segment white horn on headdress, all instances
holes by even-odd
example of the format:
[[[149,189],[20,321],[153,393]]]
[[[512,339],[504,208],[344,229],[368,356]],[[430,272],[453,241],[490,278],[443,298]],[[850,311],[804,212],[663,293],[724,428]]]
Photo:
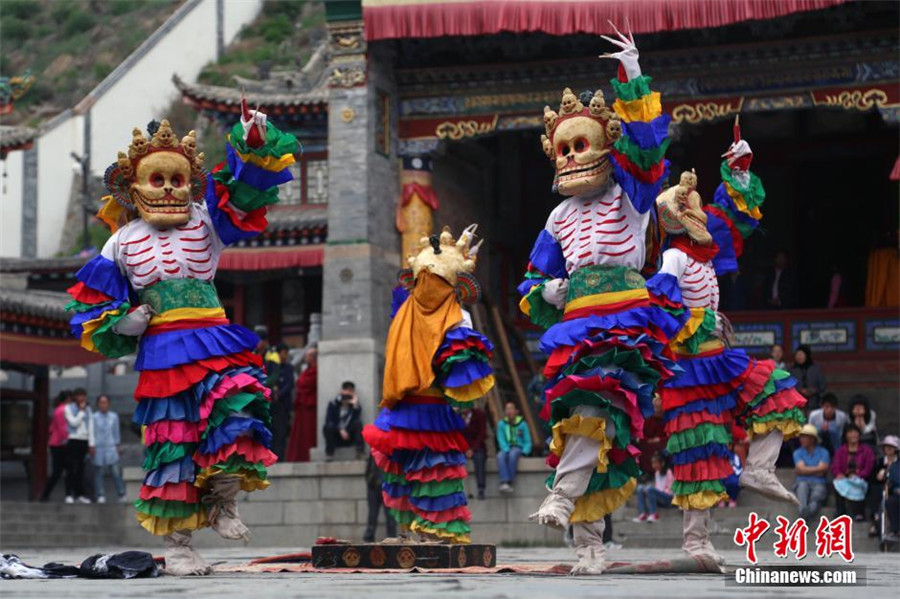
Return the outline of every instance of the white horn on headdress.
[[[456,243],[457,248],[461,249],[468,248],[471,244],[474,239],[475,235],[478,225],[476,223],[470,225],[463,230],[458,239]]]
[[[467,255],[469,259],[475,259],[480,248],[484,241],[484,237],[478,241],[478,243],[471,247],[468,251]]]

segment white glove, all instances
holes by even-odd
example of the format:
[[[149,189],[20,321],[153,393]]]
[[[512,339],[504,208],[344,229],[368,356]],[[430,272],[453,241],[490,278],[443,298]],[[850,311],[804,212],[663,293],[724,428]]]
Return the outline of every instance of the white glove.
[[[555,278],[545,283],[541,293],[543,300],[561,310],[565,307],[569,283],[568,279]]]
[[[113,327],[114,332],[121,335],[132,336],[140,336],[147,329],[149,321],[152,317],[153,312],[148,304],[142,304],[118,321]]]
[[[716,319],[716,324],[714,336],[720,339],[729,347],[733,346],[734,338],[734,331],[729,319],[722,313],[717,311],[715,315]]]
[[[619,39],[600,35],[604,39],[622,49],[618,52],[601,54],[600,58],[611,58],[619,60],[625,71],[629,81],[636,79],[642,75],[641,69],[639,63],[639,53],[636,46],[629,26],[628,31],[628,37],[622,34],[610,20],[609,22]]]

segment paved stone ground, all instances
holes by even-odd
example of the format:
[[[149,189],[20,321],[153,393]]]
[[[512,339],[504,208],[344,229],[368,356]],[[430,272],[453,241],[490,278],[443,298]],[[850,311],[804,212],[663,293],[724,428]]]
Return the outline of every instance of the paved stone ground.
[[[868,588],[828,587],[739,588],[725,585],[725,577],[710,575],[608,575],[593,577],[506,574],[484,575],[390,574],[219,574],[206,578],[164,578],[129,581],[45,580],[0,581],[0,593],[5,598],[40,598],[143,599],[159,597],[234,599],[283,599],[293,597],[334,598],[374,598],[475,597],[520,599],[562,597],[644,598],[771,597],[829,599],[868,595],[882,597],[893,596],[900,583],[900,557],[896,554],[869,554],[858,554],[855,565],[867,567]],[[571,563],[572,555],[568,550],[553,548],[504,549],[498,550],[498,563]],[[76,563],[90,554],[92,550],[64,549],[60,550],[34,550],[20,556],[26,563],[41,564],[51,561]],[[283,553],[284,549],[270,550],[235,548],[210,550],[204,553],[210,561],[239,564],[259,556]],[[646,561],[674,556],[672,552],[645,549],[611,551],[610,558],[617,561]],[[743,553],[739,551],[722,552],[730,564],[743,565]],[[806,559],[803,563],[811,565],[840,564],[839,560]],[[762,563],[777,563],[771,555],[761,557]]]

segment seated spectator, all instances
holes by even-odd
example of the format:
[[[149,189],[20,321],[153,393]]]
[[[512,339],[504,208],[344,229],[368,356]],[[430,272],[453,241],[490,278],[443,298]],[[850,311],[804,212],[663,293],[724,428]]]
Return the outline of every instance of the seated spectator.
[[[870,493],[875,499],[872,504],[873,521],[869,536],[874,537],[879,535],[880,518],[885,517],[882,508],[882,500],[885,508],[889,504],[890,492],[888,487],[890,471],[893,466],[898,460],[898,450],[900,450],[900,439],[893,435],[888,435],[882,440],[881,447],[883,455],[876,462]]]
[[[466,425],[463,434],[470,448],[466,452],[466,457],[473,462],[478,491],[478,500],[485,500],[486,476],[486,417],[484,411],[476,406],[461,411],[461,416]]]
[[[864,507],[864,501],[868,487],[867,480],[872,471],[874,464],[874,453],[869,446],[860,442],[860,432],[857,426],[849,423],[845,428],[844,435],[844,443],[835,454],[831,467],[836,493],[836,503],[838,515],[849,515],[860,521],[865,520]]]
[[[355,389],[355,384],[349,380],[342,384],[341,391],[328,405],[323,429],[326,445],[326,460],[332,460],[336,447],[347,447],[352,446],[356,448],[356,459],[365,459],[364,441],[362,435],[362,426],[361,409]]]
[[[814,410],[820,407],[821,398],[826,389],[826,380],[821,368],[813,362],[811,347],[802,344],[795,353],[793,365],[790,370],[790,374],[797,382],[797,389],[807,400],[806,410]]]
[[[770,353],[770,357],[774,362],[777,369],[787,370],[786,364],[784,358],[784,350],[782,345],[776,343],[771,346]]]
[[[513,493],[518,461],[521,456],[530,454],[532,447],[532,440],[527,424],[519,413],[515,403],[510,401],[505,404],[505,418],[498,423],[497,432],[497,441],[500,450],[497,456],[500,482],[499,489],[501,493]]]
[[[849,419],[860,429],[860,442],[868,445],[876,450],[878,443],[878,438],[876,424],[876,414],[874,410],[870,409],[868,400],[865,396],[857,394],[850,398],[849,409]]]
[[[636,490],[639,514],[633,521],[638,522],[657,522],[659,519],[657,507],[670,507],[673,496],[671,489],[674,482],[674,476],[671,469],[666,468],[665,458],[658,452],[652,456],[651,461],[654,477],[653,485],[646,483],[639,485]]]
[[[897,543],[900,539],[900,459],[897,458],[900,451],[900,439],[893,435],[888,435],[882,442],[882,448],[884,452],[883,465],[876,476],[884,492],[885,510],[888,520],[885,534],[883,540],[888,542]]]
[[[816,427],[810,424],[805,424],[802,428],[800,434],[800,447],[793,454],[795,469],[797,476],[794,491],[800,503],[799,510],[799,515],[810,523],[815,520],[828,495],[827,476],[830,460],[828,452],[818,444],[819,440],[819,435]]]
[[[840,444],[843,437],[844,428],[849,421],[847,413],[838,409],[838,399],[833,393],[826,393],[822,399],[822,407],[810,412],[808,422],[816,428],[820,436],[821,445],[833,456]]]

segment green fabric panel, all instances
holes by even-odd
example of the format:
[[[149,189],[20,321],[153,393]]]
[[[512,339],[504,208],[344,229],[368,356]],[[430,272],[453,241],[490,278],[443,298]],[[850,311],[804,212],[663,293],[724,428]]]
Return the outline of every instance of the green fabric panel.
[[[140,512],[159,517],[174,518],[182,518],[190,516],[200,511],[201,503],[192,504],[179,501],[168,501],[154,498],[149,500],[138,499],[134,504],[135,508]]]
[[[747,411],[751,410],[757,407],[768,397],[776,393],[776,389],[775,382],[789,377],[791,375],[783,370],[775,369],[772,373],[761,391],[749,403],[747,407]]]
[[[256,392],[252,393],[244,391],[225,398],[221,398],[215,402],[209,417],[207,430],[218,427],[227,417],[242,410],[248,411],[263,422],[267,427],[271,427],[271,416],[269,403],[265,398],[262,392]]]
[[[609,464],[606,473],[600,473],[595,470],[593,471],[585,494],[595,493],[606,489],[623,487],[631,478],[639,478],[641,475],[641,471],[634,459],[630,457],[620,464]],[[547,478],[546,483],[549,488],[552,488],[555,481],[555,471]]]
[[[130,308],[129,302],[124,302],[115,313],[106,315],[102,324],[91,335],[96,351],[110,358],[116,358],[131,354],[137,351],[139,337],[116,334],[113,330],[114,325],[125,316]]]
[[[567,298],[567,302],[586,296],[622,291],[646,288],[646,281],[637,269],[621,266],[612,266],[591,265],[579,269],[570,275]]]
[[[446,374],[456,362],[463,362],[470,359],[474,359],[486,363],[488,362],[488,357],[481,349],[467,349],[451,355],[442,362],[440,367],[442,374]]]
[[[267,120],[267,131],[265,143],[260,148],[252,148],[246,145],[243,139],[244,130],[240,122],[236,123],[232,129],[229,141],[233,148],[242,154],[254,154],[264,158],[268,156],[279,158],[286,154],[294,154],[300,150],[297,139],[294,135],[280,131],[271,122]]]
[[[145,457],[142,467],[144,471],[154,470],[164,464],[170,463],[181,459],[188,455],[192,455],[196,449],[197,443],[188,443],[178,444],[170,442],[163,442],[161,443],[155,443],[145,449],[144,453]]]
[[[615,96],[623,101],[630,101],[638,99],[650,94],[651,90],[650,86],[652,82],[652,77],[643,75],[627,82],[622,82],[615,78],[610,80]]]
[[[683,346],[687,348],[692,354],[698,354],[701,344],[713,338],[716,327],[716,312],[707,308],[704,311],[704,316],[700,326],[693,335],[683,342]]]
[[[407,485],[410,484],[409,482],[403,474],[397,474],[385,472],[382,472],[382,476],[383,482],[395,484]]]
[[[710,423],[701,423],[696,427],[671,434],[666,446],[666,450],[670,455],[694,447],[703,446],[709,443],[715,443],[730,444],[732,441],[732,436],[729,430],[724,426],[720,424]]]
[[[805,417],[800,409],[795,407],[782,412],[771,412],[761,416],[750,414],[746,419],[748,426],[756,422],[766,422],[776,420],[792,420],[802,424],[806,421]]]
[[[456,535],[467,535],[471,530],[470,526],[463,520],[454,520],[447,522],[436,523],[416,515],[414,519],[417,523],[421,524],[430,528],[443,530]]]
[[[732,175],[732,170],[728,165],[727,160],[723,160],[720,166],[720,172],[722,179],[734,189],[742,194],[749,210],[757,208],[765,202],[766,193],[759,177],[751,171],[748,171],[749,175],[749,181],[746,188],[741,185]]]
[[[404,511],[389,508],[387,513],[396,520],[399,525],[404,526],[409,526],[416,518],[413,512],[404,510]]]
[[[73,299],[66,304],[65,309],[67,311],[73,311],[78,313],[87,311],[103,306],[112,304],[112,301],[109,301],[96,304],[87,304]]]
[[[616,438],[613,443],[623,449],[631,442],[630,419],[626,413],[613,406],[609,400],[592,391],[574,390],[554,400],[551,405],[551,425],[554,425],[564,419],[570,417],[574,408],[580,405],[591,405],[607,410],[616,430]]]
[[[646,362],[640,352],[635,349],[624,349],[620,347],[615,347],[599,355],[589,355],[570,365],[563,371],[565,375],[575,374],[596,368],[600,366],[616,366],[639,377],[642,381],[656,386],[661,376],[655,369]]]
[[[726,492],[724,484],[719,480],[693,481],[677,481],[673,482],[672,491],[674,495],[687,495],[702,491],[713,491],[719,493]]]
[[[462,479],[454,479],[452,480],[435,481],[423,482],[411,482],[413,486],[411,492],[411,497],[438,497],[448,495],[459,492],[463,492],[464,488]]]
[[[188,278],[186,279],[173,279],[160,281],[150,287],[137,291],[141,303],[150,305],[158,315],[166,311],[181,308],[223,308],[214,286],[211,282]]]
[[[622,136],[614,145],[617,150],[623,154],[634,164],[643,170],[647,171],[662,160],[672,139],[666,138],[659,146],[649,149],[644,149],[639,146],[629,136]]]
[[[533,324],[547,330],[562,319],[563,311],[548,303],[542,298],[542,291],[544,287],[544,282],[533,287],[525,298],[530,307],[530,319]]]
[[[261,480],[267,480],[267,472],[266,468],[261,462],[255,463],[248,462],[243,456],[236,454],[232,454],[225,462],[216,464],[214,467],[225,473],[231,474],[243,472],[254,474]]]
[[[756,227],[750,225],[740,220],[736,215],[734,211],[726,207],[716,204],[727,215],[741,236],[745,239],[749,237],[756,229]]]

